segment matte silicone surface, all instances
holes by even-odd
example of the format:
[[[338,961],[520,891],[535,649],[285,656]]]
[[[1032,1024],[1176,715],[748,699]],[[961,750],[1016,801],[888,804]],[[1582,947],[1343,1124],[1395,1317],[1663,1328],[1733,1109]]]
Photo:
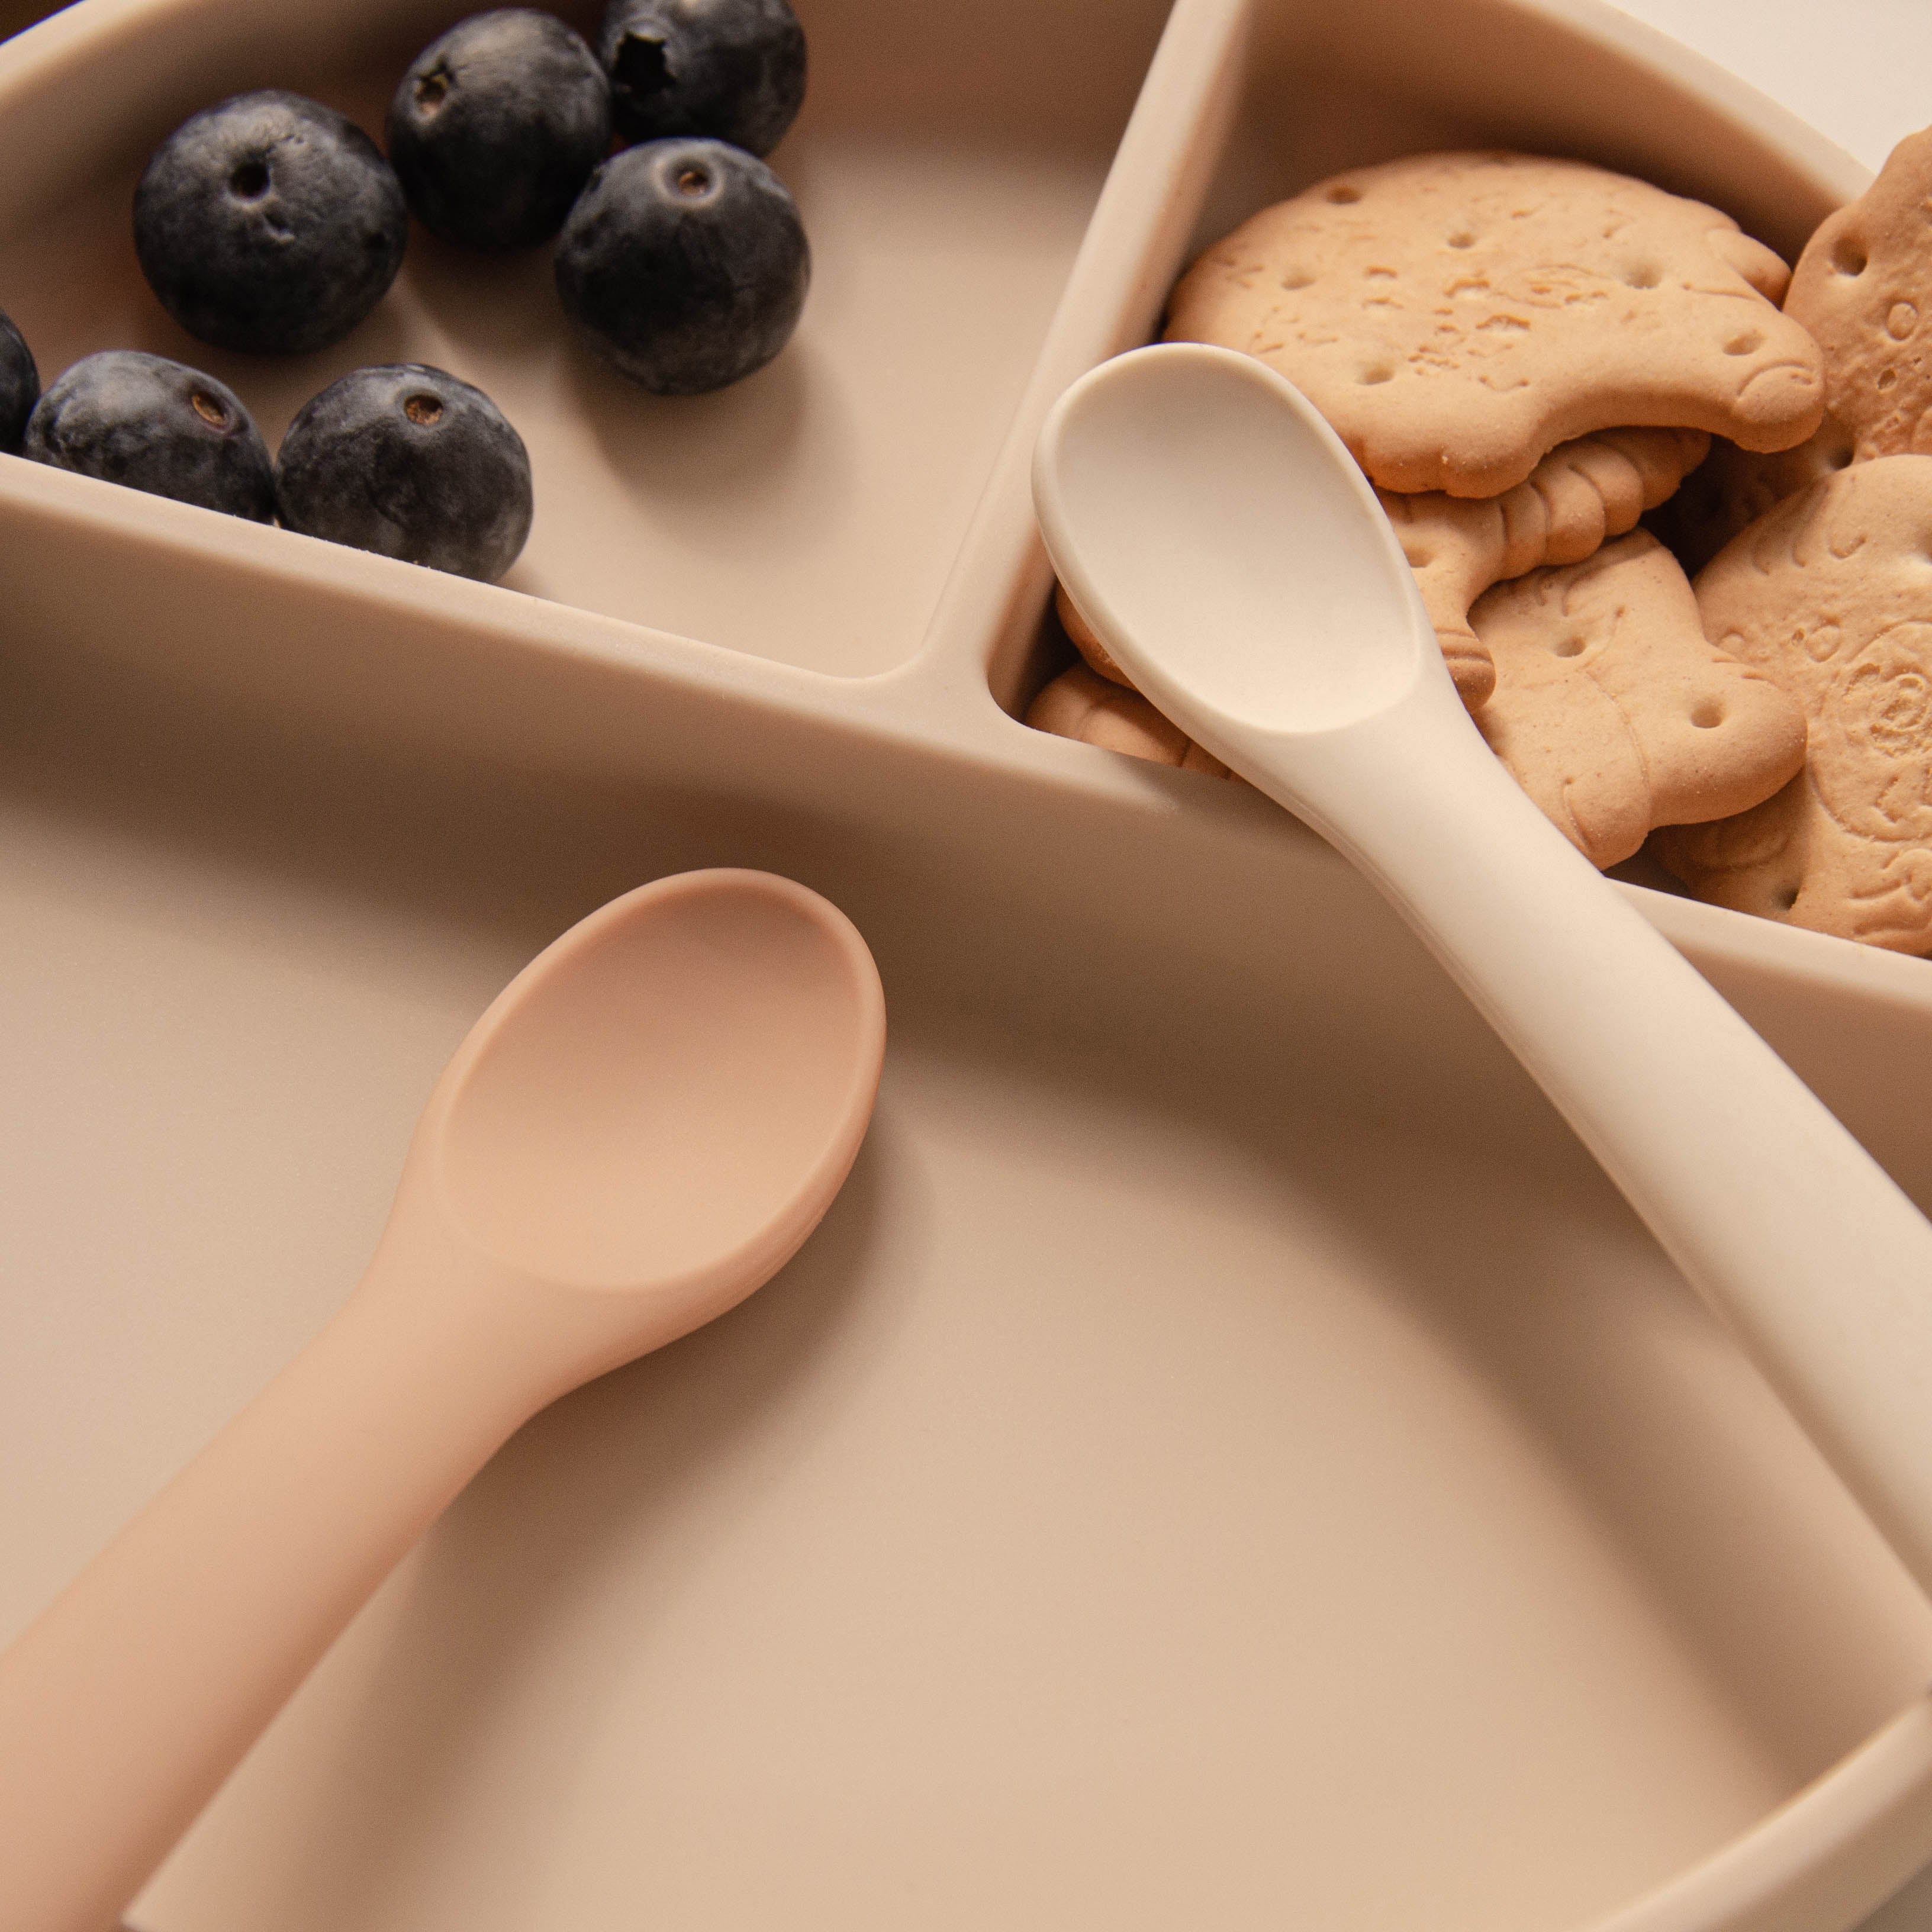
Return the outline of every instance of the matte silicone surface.
[[[652,881],[598,908],[544,950],[490,1004],[441,1076],[418,1125],[375,1258],[338,1315],[0,1655],[0,1840],[9,1846],[0,1904],[16,1932],[87,1932],[117,1918],[302,1680],[402,1557],[514,1431],[560,1395],[698,1328],[760,1286],[797,1252],[848,1176],[874,1102],[885,1044],[883,992],[865,943],[836,908],[794,881],[746,868],[709,868]]]
[[[1428,1925],[1442,1932],[1843,1932],[1932,1849],[1932,1617],[1834,1481],[1448,982],[1333,854],[1258,798],[1026,732],[1010,716],[1055,660],[1025,462],[1051,399],[1100,356],[1145,338],[1188,243],[1340,164],[1467,138],[1562,147],[1694,188],[1789,250],[1861,170],[1726,77],[1587,0],[1181,0],[1151,61],[1157,8],[808,6],[818,100],[775,164],[807,190],[824,298],[798,347],[699,435],[588,382],[556,336],[541,277],[484,291],[427,249],[340,365],[432,343],[538,439],[540,598],[469,584],[0,461],[0,916],[6,920],[0,1370],[0,1630],[11,1633],[326,1316],[372,1249],[409,1129],[447,1054],[508,974],[586,910],[646,878],[700,863],[764,865],[806,880],[850,912],[879,958],[896,1028],[877,1127],[844,1196],[795,1263],[743,1310],[569,1400],[511,1442],[270,1733],[134,1915],[145,1932],[574,1929],[655,1904],[680,1927]],[[53,263],[84,298],[22,315],[54,364],[142,300],[113,210],[148,140],[220,92],[272,80],[361,98],[447,18],[428,5],[88,0],[0,53],[0,307],[15,262]],[[1922,1201],[1931,1198],[1932,968],[1644,893],[1638,896]],[[336,366],[239,378],[271,426]],[[1146,88],[1094,200],[1143,63]]]

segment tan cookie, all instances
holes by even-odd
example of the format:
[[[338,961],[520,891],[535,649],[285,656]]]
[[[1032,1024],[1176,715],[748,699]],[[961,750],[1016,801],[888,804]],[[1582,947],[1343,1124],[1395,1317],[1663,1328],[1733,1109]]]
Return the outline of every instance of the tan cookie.
[[[1489,651],[1472,628],[1468,613],[1478,598],[1492,586],[1542,566],[1575,564],[1595,554],[1606,540],[1633,529],[1642,512],[1663,502],[1703,458],[1709,439],[1700,430],[1648,428],[1604,431],[1564,444],[1541,460],[1526,481],[1497,498],[1471,500],[1436,492],[1411,494],[1377,491],[1410,563],[1457,688],[1472,711],[1488,703],[1497,680]]]
[[[1024,722],[1036,729],[1168,766],[1225,777],[1231,776],[1226,766],[1174,726],[1144,698],[1129,688],[1096,675],[1084,665],[1076,665],[1047,684],[1030,706]]]
[[[1780,505],[1727,546],[1696,580],[1706,632],[1722,650],[1766,673],[1800,701],[1810,722],[1804,772],[1766,805],[1721,824],[1660,833],[1652,850],[1700,898],[1822,932],[1910,952],[1932,951],[1932,455],[1904,454],[1861,462]]]
[[[1606,431],[1562,446],[1541,460],[1528,480],[1498,499],[1457,499],[1438,492],[1412,494],[1378,491],[1415,576],[1453,678],[1466,705],[1474,710],[1487,700],[1496,681],[1489,654],[1468,624],[1470,606],[1492,585],[1542,566],[1579,562],[1635,525],[1640,514],[1664,501],[1703,457],[1709,439],[1700,431],[1653,428]],[[1062,589],[1055,599],[1059,621],[1089,666],[1102,676],[1131,688],[1131,684]]]
[[[1799,259],[1784,307],[1814,335],[1822,355],[1826,416],[1820,430],[1804,444],[1780,454],[1756,454],[1720,441],[1702,468],[1653,525],[1694,572],[1775,504],[1855,461],[1886,454],[1932,452],[1932,361],[1922,322],[1932,314],[1932,249],[1928,249],[1926,209],[1932,200],[1932,129],[1900,142],[1866,194],[1822,223]]]
[[[1850,434],[1828,414],[1820,429],[1803,443],[1779,453],[1748,452],[1722,439],[1713,439],[1708,458],[1646,524],[1672,549],[1687,571],[1694,574],[1738,533],[1780,502],[1849,465],[1855,456]]]
[[[1390,490],[1492,497],[1516,486],[1558,444],[1595,431],[1633,424],[1699,428],[1759,451],[1790,447],[1818,428],[1823,404],[1818,350],[1804,328],[1774,307],[1787,280],[1784,264],[1720,212],[1637,180],[1578,163],[1501,152],[1420,155],[1340,175],[1254,217],[1201,258],[1174,291],[1168,336],[1219,344],[1257,356],[1294,381],[1335,428],[1372,481]]]
[[[1812,332],[1824,356],[1826,406],[1852,439],[1856,458],[1932,452],[1932,256],[1927,206],[1932,200],[1932,129],[1901,141],[1866,193],[1822,222],[1799,259],[1785,303],[1786,313]]]
[[[1492,590],[1476,604],[1472,620],[1496,664],[1497,691],[1476,721],[1494,750],[1539,807],[1594,864],[1606,868],[1636,854],[1654,826],[1723,818],[1769,797],[1802,766],[1806,722],[1800,706],[1760,673],[1725,656],[1706,641],[1692,587],[1671,554],[1648,532],[1637,532],[1604,548],[1585,563],[1540,570]]]

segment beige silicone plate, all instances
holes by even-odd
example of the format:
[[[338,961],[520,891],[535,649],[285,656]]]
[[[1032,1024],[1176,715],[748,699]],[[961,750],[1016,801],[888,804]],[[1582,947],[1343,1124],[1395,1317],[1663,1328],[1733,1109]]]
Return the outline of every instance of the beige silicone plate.
[[[406,55],[460,10],[436,0],[88,0],[0,50],[0,293],[51,371],[109,344],[184,353],[236,384],[270,432],[334,372],[404,354],[444,363],[495,393],[532,445],[538,524],[508,588],[482,587],[0,459],[0,1640],[320,1324],[368,1258],[418,1106],[466,1025],[518,964],[596,902],[668,868],[771,866],[830,894],[868,934],[886,979],[894,1039],[877,1126],[844,1197],[791,1269],[716,1326],[561,1405],[514,1440],[344,1641],[136,1909],[145,1932],[578,1932],[594,1928],[1567,1932],[1842,1932],[1932,1854],[1932,1616],[1794,1430],[1460,997],[1352,874],[1256,796],[1028,733],[1009,716],[1056,661],[1024,484],[1033,427],[1072,374],[1147,333],[1189,242],[1332,166],[1471,139],[1577,151],[1717,200],[1789,252],[1859,173],[1762,99],[1587,0],[808,0],[814,98],[777,163],[798,187],[818,254],[814,295],[796,346],[738,392],[676,405],[627,392],[564,340],[540,260],[489,271],[418,240],[395,294],[340,350],[274,368],[194,349],[148,301],[132,263],[124,204],[140,158],[188,110],[245,86],[292,85],[374,112]],[[1932,968],[1643,893],[1642,901],[1916,1192],[1932,1202]]]

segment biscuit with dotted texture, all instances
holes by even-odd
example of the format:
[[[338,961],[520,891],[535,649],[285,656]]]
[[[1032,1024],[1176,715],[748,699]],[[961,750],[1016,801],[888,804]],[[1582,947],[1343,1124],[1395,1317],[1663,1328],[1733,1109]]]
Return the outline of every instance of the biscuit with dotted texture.
[[[1928,249],[1925,208],[1932,204],[1932,129],[1901,141],[1865,194],[1821,223],[1798,260],[1784,306],[1818,341],[1822,359],[1826,415],[1820,430],[1804,443],[1782,454],[1756,454],[1719,441],[1706,464],[1654,526],[1691,572],[1700,570],[1730,540],[1780,502],[1853,462],[1888,454],[1932,452],[1932,248]]]
[[[1892,454],[1932,453],[1932,257],[1927,210],[1932,197],[1932,129],[1900,141],[1864,194],[1826,218],[1814,232],[1793,272],[1784,311],[1813,334],[1823,356],[1826,409],[1850,438],[1856,460]]]
[[[1440,493],[1377,493],[1414,574],[1451,675],[1466,705],[1474,711],[1489,702],[1497,680],[1490,651],[1472,625],[1469,614],[1476,601],[1493,586],[1544,566],[1579,563],[1635,526],[1641,514],[1664,502],[1705,457],[1709,438],[1698,430],[1648,428],[1603,431],[1561,446],[1539,462],[1526,481],[1495,499],[1461,499]]]
[[[1492,748],[1546,815],[1600,868],[1634,856],[1654,826],[1729,817],[1771,796],[1801,768],[1805,755],[1806,722],[1802,707],[1769,679],[1707,642],[1693,589],[1674,557],[1654,536],[1641,530],[1606,546],[1582,564],[1540,569],[1492,590],[1475,604],[1472,622],[1496,665],[1496,692],[1475,721]]]
[[[1824,402],[1818,350],[1805,328],[1776,308],[1788,279],[1785,264],[1718,211],[1634,178],[1575,161],[1486,152],[1423,154],[1341,174],[1255,216],[1202,256],[1179,284],[1170,304],[1168,338],[1217,344],[1258,356],[1297,385],[1333,425],[1374,484],[1394,491],[1494,497],[1521,483],[1555,446],[1595,431],[1633,425],[1698,428],[1762,452],[1795,446],[1819,428]]]
[[[1932,952],[1932,455],[1899,454],[1863,460],[1780,505],[1727,546],[1696,580],[1706,632],[1723,650],[1769,675],[1800,702],[1810,722],[1804,770],[1764,806],[1720,823],[1658,834],[1652,851],[1698,898],[1811,929],[1904,952]]]

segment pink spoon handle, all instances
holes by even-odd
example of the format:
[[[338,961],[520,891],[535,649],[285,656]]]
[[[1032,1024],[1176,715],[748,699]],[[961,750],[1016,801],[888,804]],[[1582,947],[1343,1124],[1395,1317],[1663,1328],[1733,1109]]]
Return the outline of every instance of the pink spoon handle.
[[[869,1120],[885,1050],[884,992],[866,943],[843,914],[804,886],[766,874],[728,869],[680,874],[638,888],[582,920],[524,970],[472,1027],[424,1110],[380,1250],[357,1294],[318,1339],[82,1574],[0,1661],[0,1932],[102,1932],[401,1556],[517,1426],[560,1394],[710,1321],[770,1278],[811,1233],[848,1174]]]
[[[355,1613],[482,1464],[545,1396],[542,1388],[506,1384],[485,1322],[453,1321],[413,1280],[406,1294],[385,1291],[379,1280],[394,1251],[386,1242],[363,1286],[319,1336],[116,1538],[0,1659],[0,1895],[2,1932],[102,1932],[126,1905]]]

